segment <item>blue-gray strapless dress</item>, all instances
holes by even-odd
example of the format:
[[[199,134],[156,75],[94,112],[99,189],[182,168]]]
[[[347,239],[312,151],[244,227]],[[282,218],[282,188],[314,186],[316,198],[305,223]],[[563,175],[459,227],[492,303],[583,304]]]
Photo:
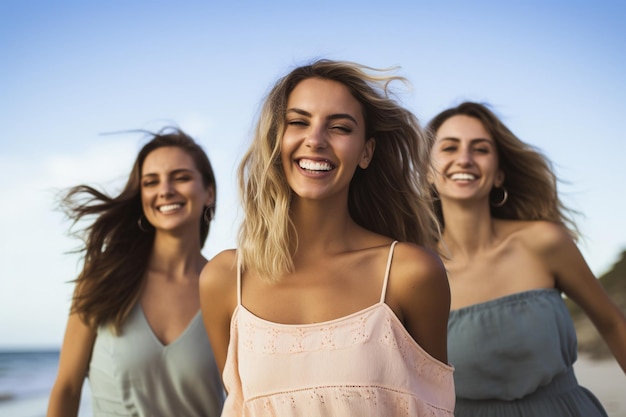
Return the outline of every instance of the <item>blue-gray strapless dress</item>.
[[[514,294],[482,303],[451,311],[448,326],[448,360],[455,367],[454,378],[457,398],[455,412],[455,417],[540,417],[583,417],[608,416],[594,394],[578,384],[572,367],[577,358],[577,341],[574,325],[559,291],[555,289],[537,289]]]

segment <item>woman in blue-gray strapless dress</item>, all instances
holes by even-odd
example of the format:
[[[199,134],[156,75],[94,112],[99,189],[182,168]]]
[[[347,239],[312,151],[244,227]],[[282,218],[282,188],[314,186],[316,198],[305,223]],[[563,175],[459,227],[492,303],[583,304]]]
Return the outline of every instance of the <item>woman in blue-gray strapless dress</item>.
[[[73,186],[65,193],[61,206],[74,222],[91,220],[84,232],[84,265],[78,277],[60,357],[58,374],[50,395],[47,417],[69,417],[77,415],[84,380],[87,375],[91,386],[93,417],[125,416],[130,417],[216,417],[220,415],[224,398],[221,381],[199,308],[199,273],[208,260],[200,252],[208,235],[216,200],[216,185],[214,173],[206,153],[192,138],[178,128],[166,128],[148,136],[150,140],[139,151],[126,184],[120,193],[112,197],[88,185]]]
[[[439,248],[448,273],[451,291],[451,311],[448,328],[448,358],[455,369],[456,417],[607,416],[596,397],[577,382],[573,367],[577,357],[576,332],[561,294],[567,295],[587,313],[610,348],[622,369],[626,371],[626,318],[593,275],[575,244],[577,230],[558,196],[555,177],[549,161],[537,150],[518,139],[486,105],[467,102],[438,114],[428,126],[431,141],[432,183],[436,209],[444,226]]]

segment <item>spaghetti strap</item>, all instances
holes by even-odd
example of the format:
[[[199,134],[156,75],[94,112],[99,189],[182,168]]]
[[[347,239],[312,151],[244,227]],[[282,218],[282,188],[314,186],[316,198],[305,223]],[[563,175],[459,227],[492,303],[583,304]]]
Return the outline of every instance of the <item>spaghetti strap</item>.
[[[391,264],[392,259],[395,246],[398,241],[394,241],[391,245],[389,252],[388,259],[386,267],[385,275],[384,279],[383,286],[381,293],[380,303],[384,303],[385,299],[388,282],[389,275]]]
[[[242,268],[240,255],[237,252],[237,299],[238,305],[241,305],[241,268]]]

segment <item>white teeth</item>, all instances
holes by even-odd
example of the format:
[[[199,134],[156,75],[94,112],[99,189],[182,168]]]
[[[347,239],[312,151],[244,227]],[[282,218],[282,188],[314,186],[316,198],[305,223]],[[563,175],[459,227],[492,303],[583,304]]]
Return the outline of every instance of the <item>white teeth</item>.
[[[309,170],[312,171],[329,171],[332,169],[332,165],[329,163],[325,161],[322,162],[309,160],[300,160],[299,162],[299,166],[303,169]]]
[[[183,206],[181,205],[183,204],[168,204],[170,205],[166,205],[159,207],[159,210],[162,212],[169,212],[177,209]]]
[[[456,173],[454,174],[453,174],[449,177],[453,180],[475,180],[476,178],[476,176],[472,174],[466,173]]]

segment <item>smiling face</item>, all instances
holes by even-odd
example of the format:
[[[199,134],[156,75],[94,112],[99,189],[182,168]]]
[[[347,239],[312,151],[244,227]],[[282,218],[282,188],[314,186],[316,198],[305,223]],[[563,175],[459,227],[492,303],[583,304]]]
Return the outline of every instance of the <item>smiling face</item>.
[[[347,196],[350,182],[358,165],[364,169],[368,166],[374,151],[374,139],[365,139],[365,125],[362,106],[351,94],[347,87],[337,81],[315,78],[310,78],[300,82],[289,95],[285,117],[285,129],[281,143],[281,157],[283,169],[288,183],[296,195],[305,199],[320,199],[343,193]]]
[[[435,171],[435,175],[432,181],[442,201],[446,199],[456,199],[460,200],[475,199],[483,199],[488,201],[491,189],[502,185],[504,178],[502,171],[498,167],[498,156],[495,142],[489,133],[478,119],[463,115],[456,115],[443,122],[436,133],[436,139],[432,149],[431,158]]]
[[[203,184],[202,177],[194,163],[192,157],[179,147],[169,146],[158,148],[148,154],[143,163],[141,181],[141,195],[143,211],[148,221],[155,227],[156,231],[173,231],[188,227],[192,230],[199,231],[199,223],[205,207],[213,203],[215,195],[213,187],[207,187]]]

